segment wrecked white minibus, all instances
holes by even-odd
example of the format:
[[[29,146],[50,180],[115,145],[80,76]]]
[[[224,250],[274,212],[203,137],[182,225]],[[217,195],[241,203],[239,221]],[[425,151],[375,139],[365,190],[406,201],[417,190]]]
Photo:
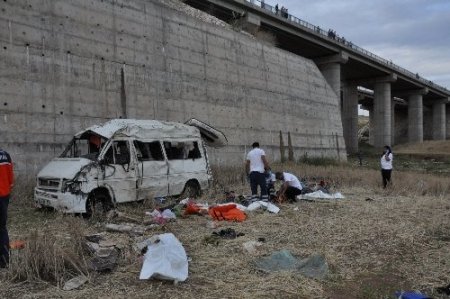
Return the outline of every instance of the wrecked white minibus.
[[[85,213],[89,215],[94,211],[105,211],[120,203],[173,195],[195,196],[208,187],[211,179],[209,163],[205,143],[214,147],[226,145],[226,137],[220,132],[193,118],[186,124],[148,120],[115,119],[98,126],[93,126],[75,135],[60,157],[53,159],[38,173],[35,191],[35,202],[38,207],[51,207],[67,213]]]

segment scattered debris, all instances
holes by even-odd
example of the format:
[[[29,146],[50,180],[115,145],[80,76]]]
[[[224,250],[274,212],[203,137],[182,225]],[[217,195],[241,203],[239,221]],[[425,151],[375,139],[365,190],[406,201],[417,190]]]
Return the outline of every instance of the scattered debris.
[[[448,286],[440,287],[436,288],[436,291],[441,294],[445,294],[449,296],[450,296],[450,284],[446,285]]]
[[[107,231],[115,232],[128,233],[134,235],[143,235],[145,231],[151,227],[151,226],[144,227],[144,226],[127,223],[121,224],[106,223],[108,224],[104,224]]]
[[[432,299],[432,298],[421,293],[417,292],[408,292],[399,291],[395,292],[396,299]]]
[[[88,240],[92,240],[84,243],[86,248],[93,256],[87,261],[89,269],[95,271],[101,272],[106,271],[112,271],[117,265],[118,260],[120,252],[119,248],[117,246],[116,242],[103,239],[105,238],[100,234],[90,235],[84,237]]]
[[[83,275],[79,275],[67,281],[64,285],[62,289],[65,291],[69,291],[72,290],[77,289],[81,286],[88,282],[89,278]]]
[[[232,203],[236,202],[237,198],[236,197],[235,191],[228,191],[230,192],[225,192],[225,196],[224,203]]]
[[[219,205],[209,208],[209,214],[214,220],[223,221],[221,220],[242,222],[246,219],[246,215],[242,210],[238,209],[236,204],[226,204],[224,205]]]
[[[208,214],[208,205],[204,205],[198,204],[194,202],[189,200],[186,204],[186,209],[185,207],[184,215],[204,215]]]
[[[217,235],[212,235],[208,236],[205,236],[203,240],[203,244],[205,245],[209,245],[218,246],[220,242],[220,237]]]
[[[86,235],[84,236],[87,241],[97,243],[104,239],[104,234],[102,233],[98,233],[96,234]]]
[[[243,233],[237,233],[234,229],[230,228],[226,228],[228,229],[223,229],[218,232],[213,232],[212,235],[215,235],[225,239],[234,239],[238,237],[246,235]]]
[[[265,272],[288,271],[292,271],[297,272],[305,276],[312,278],[320,279],[324,279],[327,274],[329,270],[328,265],[323,255],[313,255],[305,259],[299,260],[292,255],[290,251],[286,250],[280,250],[282,251],[275,252],[269,257],[263,258],[255,262],[256,267],[260,270]]]
[[[14,240],[10,242],[9,247],[11,250],[24,249],[25,247],[25,241],[21,240]]]
[[[252,203],[245,209],[248,211],[254,211],[261,208],[265,209],[270,212],[273,213],[277,214],[280,210],[280,208],[273,204],[269,202],[260,201],[256,201]]]
[[[208,221],[206,224],[207,229],[208,228],[215,229],[220,226],[219,222],[215,221]]]
[[[94,271],[101,272],[110,271],[114,270],[117,264],[119,257],[119,249],[114,247],[115,248],[100,248],[90,260],[88,260],[88,265],[89,269]]]
[[[168,222],[177,218],[174,212],[173,213],[170,209],[166,209],[161,212],[159,210],[155,209],[154,211],[144,213],[148,216],[151,216],[152,218],[150,222],[151,223],[162,225]],[[144,222],[147,223],[149,222]]]
[[[257,247],[258,247],[264,244],[263,243],[258,241],[250,241],[243,243],[243,248],[244,252],[246,252],[250,254],[256,254],[257,252]]]
[[[136,218],[129,216],[122,212],[116,210],[112,210],[107,213],[106,217],[108,221],[112,221],[112,220],[128,222],[137,223],[142,223],[142,221]]]
[[[167,233],[152,237],[148,241],[147,251],[145,255],[143,265],[140,274],[140,279],[157,278],[167,280],[172,280],[175,282],[181,281],[181,282],[186,280],[188,276],[188,262],[185,250],[177,238],[171,233]]]

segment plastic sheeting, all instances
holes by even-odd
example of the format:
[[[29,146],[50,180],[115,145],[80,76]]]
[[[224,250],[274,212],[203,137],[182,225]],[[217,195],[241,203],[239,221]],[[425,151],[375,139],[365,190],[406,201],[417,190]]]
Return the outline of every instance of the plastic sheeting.
[[[329,272],[329,268],[327,263],[323,255],[316,254],[304,259],[299,260],[292,255],[290,251],[286,250],[280,250],[282,251],[275,252],[269,257],[263,258],[255,262],[257,269],[267,272],[286,271],[294,271],[311,278],[324,279]]]
[[[314,192],[301,195],[298,196],[299,199],[344,199],[345,197],[339,192],[333,194],[329,194],[320,190]]]
[[[246,211],[254,211],[261,208],[266,209],[270,212],[273,213],[277,214],[280,210],[280,208],[273,204],[269,202],[260,201],[256,201],[252,203],[246,208]]]
[[[171,233],[167,233],[165,234],[157,235],[148,240],[148,244],[147,251],[144,258],[144,262],[140,274],[140,279],[158,278],[158,279],[178,281],[182,282],[186,280],[188,276],[188,262],[186,253],[184,248],[177,238]]]

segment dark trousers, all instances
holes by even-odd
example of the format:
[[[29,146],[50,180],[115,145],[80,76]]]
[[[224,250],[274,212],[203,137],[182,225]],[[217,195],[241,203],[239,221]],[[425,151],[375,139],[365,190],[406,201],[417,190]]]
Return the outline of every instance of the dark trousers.
[[[386,188],[388,183],[390,183],[391,179],[391,175],[392,169],[388,170],[384,169],[381,170],[383,184],[383,188]]]
[[[257,199],[258,197],[258,186],[260,187],[261,193],[261,199],[264,200],[268,200],[268,195],[266,181],[265,174],[263,173],[257,172],[255,171],[250,173],[250,183],[252,194],[252,199]]]
[[[0,197],[0,268],[6,267],[9,262],[9,238],[7,228],[7,212],[9,201],[9,196],[7,197]]]
[[[290,186],[288,186],[285,191],[284,194],[287,200],[292,201],[296,201],[296,196],[301,194],[302,193],[300,189]]]

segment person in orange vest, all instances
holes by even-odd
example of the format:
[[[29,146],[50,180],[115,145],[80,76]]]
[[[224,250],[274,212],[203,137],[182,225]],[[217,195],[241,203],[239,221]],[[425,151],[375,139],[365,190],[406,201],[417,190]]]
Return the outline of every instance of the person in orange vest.
[[[7,152],[0,149],[0,268],[4,268],[8,266],[9,262],[9,238],[7,228],[7,210],[8,208],[11,190],[14,183],[13,167],[12,162],[10,156]]]

